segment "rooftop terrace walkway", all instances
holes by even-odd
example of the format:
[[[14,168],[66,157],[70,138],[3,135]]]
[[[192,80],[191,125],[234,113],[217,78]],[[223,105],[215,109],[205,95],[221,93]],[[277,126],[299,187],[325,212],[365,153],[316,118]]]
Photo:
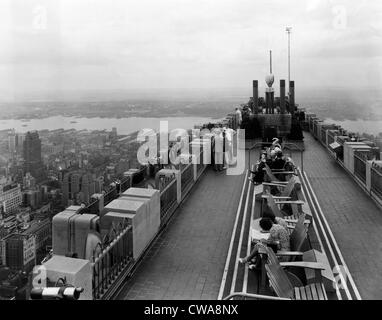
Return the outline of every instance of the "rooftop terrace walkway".
[[[167,227],[157,240],[144,258],[134,275],[129,279],[118,298],[123,299],[217,299],[218,295],[233,227],[243,184],[244,174],[239,176],[228,176],[224,173],[216,173],[211,168],[207,168],[203,176],[177,211]]]
[[[382,211],[378,207],[334,159],[328,153],[322,145],[315,141],[311,134],[305,133],[304,169],[311,183],[323,212],[329,224],[351,274],[363,299],[382,299]]]

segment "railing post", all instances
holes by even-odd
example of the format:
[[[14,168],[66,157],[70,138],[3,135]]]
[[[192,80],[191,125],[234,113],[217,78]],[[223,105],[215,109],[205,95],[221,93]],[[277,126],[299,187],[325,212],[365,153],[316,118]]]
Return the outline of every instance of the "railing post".
[[[160,176],[171,176],[173,175],[175,177],[177,186],[177,202],[180,203],[181,201],[181,172],[180,170],[166,169],[162,169],[156,173],[156,188],[160,190],[159,181]]]
[[[98,209],[99,215],[100,215],[104,207],[104,195],[100,193],[98,194],[93,194],[92,197],[98,199]]]
[[[373,161],[366,161],[366,187],[367,191],[371,192],[371,172],[373,164]]]

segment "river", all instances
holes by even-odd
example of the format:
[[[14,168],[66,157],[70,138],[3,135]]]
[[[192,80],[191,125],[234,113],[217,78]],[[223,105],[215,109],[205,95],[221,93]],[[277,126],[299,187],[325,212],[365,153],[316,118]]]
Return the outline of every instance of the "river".
[[[216,119],[201,117],[175,117],[153,118],[140,117],[120,118],[83,118],[59,116],[55,116],[42,119],[20,120],[0,120],[0,130],[12,129],[13,128],[18,132],[24,133],[28,131],[48,129],[53,130],[61,128],[65,129],[88,130],[110,130],[116,126],[118,134],[126,135],[135,132],[144,128],[159,130],[160,121],[168,121],[168,125],[170,130],[178,128],[187,129],[193,128],[193,125],[217,121]],[[340,125],[345,129],[350,131],[378,135],[382,130],[382,120],[377,120],[373,121],[369,120],[356,120],[358,121],[349,120],[339,121],[326,118],[326,122]]]
[[[24,133],[28,131],[49,129],[47,130],[53,130],[62,128],[66,130],[71,129],[82,130],[86,129],[91,131],[94,130],[101,130],[105,129],[109,131],[116,126],[118,134],[126,135],[145,128],[159,131],[160,121],[168,121],[168,126],[169,130],[180,128],[183,129],[189,129],[193,128],[195,124],[201,124],[216,121],[216,119],[201,117],[177,117],[155,118],[138,117],[122,118],[84,118],[57,116],[42,119],[20,120],[0,120],[0,130],[10,129],[14,128],[17,132]]]

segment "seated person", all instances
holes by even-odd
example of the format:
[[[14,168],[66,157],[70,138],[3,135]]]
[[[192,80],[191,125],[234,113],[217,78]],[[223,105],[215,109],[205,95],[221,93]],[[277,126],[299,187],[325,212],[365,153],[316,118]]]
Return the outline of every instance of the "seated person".
[[[259,161],[257,163],[255,172],[250,170],[250,171],[253,175],[252,179],[250,176],[248,179],[253,181],[252,182],[255,184],[260,184],[264,181],[264,177],[265,173],[264,170],[267,159],[266,158],[266,154],[267,153],[263,152]]]
[[[286,169],[286,162],[280,149],[276,153],[276,155],[274,160],[272,163],[271,168],[272,170],[285,171]],[[284,174],[280,174],[274,173],[276,178],[280,180],[281,181],[286,181],[286,177]]]
[[[271,169],[282,170],[286,169],[285,168],[286,162],[281,151],[281,150],[276,152],[276,150],[275,149],[276,154],[275,156],[275,160],[273,161]]]
[[[241,258],[239,260],[240,263],[246,263],[251,262],[255,257],[255,261],[253,264],[257,267],[260,260],[258,257],[258,252],[261,244],[265,244],[271,247],[275,252],[280,251],[290,251],[290,240],[288,231],[282,226],[273,222],[270,218],[262,218],[259,223],[262,230],[262,232],[269,232],[270,234],[268,240],[261,240],[256,244],[251,252],[247,257]],[[261,243],[259,246],[259,242]]]
[[[288,228],[287,223],[283,218],[277,217],[275,215],[268,206],[264,210],[262,218],[267,218],[271,219],[274,224],[277,224],[283,227],[288,231]]]
[[[286,160],[285,169],[287,171],[291,171],[295,172],[296,167],[295,166],[294,162],[293,161],[290,157],[286,157],[285,162]]]

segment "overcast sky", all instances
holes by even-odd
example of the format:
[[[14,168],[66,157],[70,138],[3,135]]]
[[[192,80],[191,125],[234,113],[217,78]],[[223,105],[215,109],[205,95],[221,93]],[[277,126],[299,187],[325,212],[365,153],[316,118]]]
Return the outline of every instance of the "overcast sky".
[[[311,0],[307,1],[295,0],[135,0],[0,0],[0,96],[17,95],[21,92],[37,91],[84,90],[107,90],[141,88],[196,88],[251,87],[251,79],[259,79],[261,86],[269,67],[268,50],[273,49],[273,70],[277,81],[281,78],[287,78],[287,37],[285,31],[286,26],[292,26],[292,77],[298,86],[345,86],[382,87],[382,0]]]

